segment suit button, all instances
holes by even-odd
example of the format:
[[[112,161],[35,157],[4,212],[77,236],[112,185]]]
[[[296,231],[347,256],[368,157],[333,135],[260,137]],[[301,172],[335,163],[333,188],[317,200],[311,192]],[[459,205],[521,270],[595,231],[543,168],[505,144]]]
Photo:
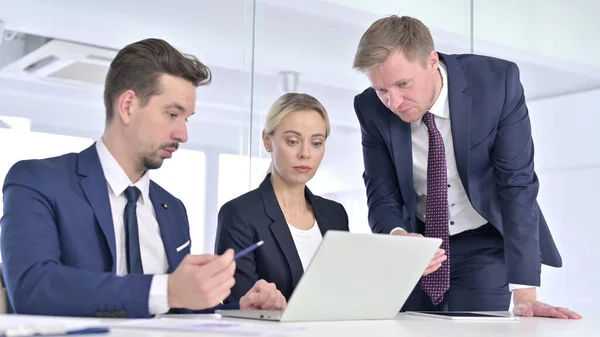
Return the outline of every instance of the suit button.
[[[452,221],[451,220],[450,225],[454,225],[455,223],[456,222]]]

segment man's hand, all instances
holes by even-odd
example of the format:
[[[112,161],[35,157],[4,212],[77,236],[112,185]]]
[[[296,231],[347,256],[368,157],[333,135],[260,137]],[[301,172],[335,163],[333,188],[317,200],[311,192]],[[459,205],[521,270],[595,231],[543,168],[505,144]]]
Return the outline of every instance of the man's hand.
[[[259,280],[255,284],[240,300],[240,310],[281,310],[286,309],[287,303],[285,298],[273,283],[268,283],[263,280]]]
[[[581,319],[582,316],[566,308],[554,307],[537,300],[536,288],[525,288],[523,289],[515,289],[513,292],[513,298],[514,306],[513,311],[515,315],[526,317],[547,317],[563,319]]]
[[[229,249],[222,256],[217,256],[209,254],[203,255],[187,255],[182,261],[176,270],[168,276],[168,294],[167,296],[169,308],[185,308],[195,310],[200,310],[214,307],[226,298],[230,293],[231,289],[235,283],[234,274],[236,267],[233,250]]]
[[[447,260],[447,256],[445,254],[445,250],[440,248],[436,253],[430,262],[423,274],[425,276],[434,272],[440,268],[443,262]],[[392,235],[408,236],[419,237],[423,237],[423,235],[416,233],[408,233],[405,231],[400,229],[393,232]]]

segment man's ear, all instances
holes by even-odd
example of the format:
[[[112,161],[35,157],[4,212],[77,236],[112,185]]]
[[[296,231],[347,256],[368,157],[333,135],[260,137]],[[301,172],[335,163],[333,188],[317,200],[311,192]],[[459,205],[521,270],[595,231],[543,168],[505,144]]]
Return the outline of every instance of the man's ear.
[[[432,68],[435,69],[437,69],[439,64],[439,57],[438,53],[434,50],[432,50],[429,55],[428,58],[427,65]]]
[[[116,112],[117,118],[119,118],[123,124],[129,124],[131,121],[137,110],[138,106],[137,102],[138,102],[137,96],[133,90],[128,90],[120,95],[116,105]]]

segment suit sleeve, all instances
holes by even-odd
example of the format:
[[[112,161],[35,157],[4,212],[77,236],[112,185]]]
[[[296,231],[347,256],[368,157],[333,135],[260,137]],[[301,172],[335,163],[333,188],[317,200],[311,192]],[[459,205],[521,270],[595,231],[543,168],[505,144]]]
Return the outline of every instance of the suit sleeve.
[[[511,63],[507,70],[506,93],[505,105],[499,123],[492,156],[496,185],[502,216],[504,234],[505,256],[508,269],[508,283],[539,286],[540,278],[539,211],[536,200],[539,186],[538,180],[534,170],[534,147],[530,122],[523,89],[519,79],[519,71],[516,65]]]
[[[358,95],[354,101],[354,108],[361,127],[361,133],[364,167],[363,177],[366,189],[368,208],[368,219],[372,232],[388,234],[394,229],[399,227],[409,232],[408,226],[404,221],[400,191],[395,168],[390,156],[389,150],[381,136],[369,128],[364,119],[358,102],[359,98]]]
[[[218,224],[216,236],[215,249],[215,254],[222,254],[228,249],[233,249],[236,253],[257,242],[248,224],[235,206],[231,203],[226,203],[221,208],[218,215]],[[235,284],[231,290],[231,294],[226,301],[228,303],[237,302],[250,290],[259,279],[256,268],[255,253],[252,252],[236,260]]]
[[[345,223],[345,228],[349,231],[350,231],[349,224],[349,218],[347,212],[342,204],[338,204],[340,208],[341,213],[345,216],[343,216],[344,225]]]
[[[20,162],[11,169],[6,177],[3,189],[4,215],[1,221],[1,240],[2,266],[9,299],[15,312],[19,314],[29,314],[75,316],[140,317],[149,317],[148,298],[152,275],[133,275],[119,277],[111,273],[95,272],[72,268],[61,264],[61,252],[58,229],[54,219],[56,215],[52,200],[37,189],[40,179],[26,162]]]
[[[232,301],[227,303],[223,303],[214,307],[201,310],[193,310],[182,308],[177,310],[176,313],[189,314],[211,314],[218,310],[240,310],[239,301]],[[189,231],[189,224],[186,210],[185,205],[181,203],[185,213],[186,224]],[[191,245],[186,248],[189,249]]]
[[[171,314],[213,314],[217,310],[240,310],[239,302],[235,301],[237,302],[233,302],[221,304],[215,307],[202,310],[193,310],[182,308],[171,309],[168,313]]]

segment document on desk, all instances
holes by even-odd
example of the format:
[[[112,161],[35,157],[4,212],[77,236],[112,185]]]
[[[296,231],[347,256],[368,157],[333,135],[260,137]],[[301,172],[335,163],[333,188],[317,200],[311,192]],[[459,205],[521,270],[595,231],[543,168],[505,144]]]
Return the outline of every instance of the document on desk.
[[[306,327],[290,326],[284,326],[270,322],[266,324],[254,324],[245,322],[241,322],[216,319],[190,319],[166,318],[157,318],[153,319],[145,319],[125,322],[121,324],[113,325],[114,328],[119,328],[153,330],[177,331],[213,333],[250,336],[277,336],[292,335],[299,332],[305,331]]]
[[[12,315],[0,315],[0,336],[41,336],[45,335],[76,334],[81,334],[94,332],[99,333],[104,333],[109,332],[109,327],[103,324],[97,319],[74,318],[30,315]]]

